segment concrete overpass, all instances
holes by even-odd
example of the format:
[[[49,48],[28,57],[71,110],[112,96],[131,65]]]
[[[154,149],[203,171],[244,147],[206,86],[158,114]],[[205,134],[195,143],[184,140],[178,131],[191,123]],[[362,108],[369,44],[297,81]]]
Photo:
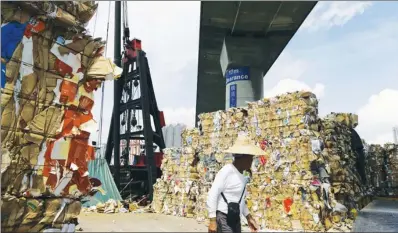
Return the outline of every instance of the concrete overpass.
[[[246,101],[260,100],[263,96],[263,78],[277,58],[316,4],[316,2],[252,1],[213,1],[201,1],[201,8],[197,92],[196,114],[215,111],[235,106],[243,106]],[[235,73],[235,78],[229,75]],[[227,77],[229,83],[225,82]]]

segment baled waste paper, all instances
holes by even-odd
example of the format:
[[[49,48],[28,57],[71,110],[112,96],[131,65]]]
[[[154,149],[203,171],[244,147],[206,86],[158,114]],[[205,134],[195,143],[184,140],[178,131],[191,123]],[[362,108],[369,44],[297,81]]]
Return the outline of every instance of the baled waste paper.
[[[189,194],[189,199],[196,199],[196,206],[193,212],[198,221],[207,220],[206,200],[207,195],[215,176],[222,166],[233,161],[233,156],[222,152],[233,144],[239,133],[248,134],[256,145],[264,150],[264,155],[255,157],[251,169],[251,176],[247,187],[248,193],[247,204],[253,216],[262,229],[301,231],[350,231],[358,210],[368,203],[369,199],[354,165],[356,160],[355,152],[351,148],[350,130],[357,126],[358,118],[355,114],[343,113],[333,113],[322,119],[318,117],[318,102],[315,95],[309,92],[294,92],[251,103],[245,108],[234,108],[223,111],[200,114],[198,128],[191,131],[194,135],[182,134],[183,148],[168,149],[162,168],[163,176],[156,184],[155,200],[153,204],[155,212],[178,215],[175,206],[184,205],[192,206],[188,202],[184,203],[173,200],[173,191],[181,189],[174,181],[180,176],[171,167],[178,162],[170,162],[166,157],[178,157],[183,154],[184,147],[190,146],[188,142],[197,142],[196,152],[198,160],[195,164],[198,174],[198,189]]]
[[[347,208],[337,200],[333,192],[331,181],[334,177],[333,170],[337,167],[327,161],[328,151],[324,141],[325,133],[322,129],[322,121],[318,116],[318,102],[314,94],[306,92],[298,92],[280,96],[275,98],[265,99],[249,105],[250,133],[258,144],[264,151],[264,155],[255,158],[252,167],[252,178],[248,188],[249,196],[247,205],[262,228],[285,230],[325,231],[330,229],[339,223],[339,231],[349,231],[348,226],[340,224],[346,216]],[[343,147],[350,147],[350,142],[342,141]]]
[[[206,113],[199,115],[200,123],[199,122],[200,135],[198,134],[199,147],[198,154],[199,161],[197,167],[200,176],[199,195],[197,199],[196,208],[196,220],[201,221],[208,220],[206,204],[207,194],[217,173],[222,167],[224,165],[233,161],[233,157],[223,152],[225,150],[233,144],[238,135],[238,132],[246,130],[246,120],[247,110],[238,108],[234,108],[226,111],[219,111],[212,113]]]
[[[198,130],[184,130],[182,136],[184,139],[182,148],[174,148],[166,149],[161,167],[163,172],[162,177],[158,179],[154,187],[154,199],[151,207],[157,212],[182,217],[193,217],[195,214],[195,205],[199,187],[199,176],[196,164],[197,159],[196,150],[198,143],[197,139],[198,134]]]
[[[2,2],[2,53],[1,120],[2,178],[1,182],[2,196],[2,231],[25,231],[29,229],[40,231],[55,229],[74,230],[81,207],[80,198],[92,194],[102,185],[100,181],[89,176],[87,163],[94,158],[94,149],[88,142],[90,134],[96,130],[96,123],[91,112],[94,104],[94,91],[101,86],[103,81],[120,77],[122,70],[108,61],[107,66],[103,65],[106,59],[103,55],[106,43],[99,38],[93,38],[85,32],[84,26],[95,13],[97,6],[94,1],[42,2]]]
[[[254,159],[252,166],[252,178],[247,190],[249,194],[247,205],[261,228],[291,230],[296,227],[306,229],[317,230],[322,227],[318,219],[319,210],[313,206],[319,200],[312,200],[313,196],[309,188],[312,176],[310,169],[310,162],[319,158],[312,150],[319,152],[319,120],[317,116],[317,101],[314,95],[309,93],[294,93],[260,101],[250,104],[248,117],[250,121],[249,125],[250,133],[254,139],[264,151],[264,155]],[[310,203],[304,208],[305,202]]]
[[[366,153],[366,167],[365,167],[367,182],[368,187],[372,193],[376,195],[380,195],[384,196],[385,194],[386,181],[385,166],[385,148],[381,145],[371,144],[369,145],[365,144],[366,146],[365,155]]]
[[[387,194],[390,195],[394,196],[398,196],[398,145],[396,144],[389,143],[384,145],[384,147],[386,155],[386,174],[387,190]]]
[[[358,115],[347,113],[331,113],[322,120],[322,134],[325,148],[323,155],[326,167],[330,174],[331,191],[339,206],[341,204],[347,209],[343,214],[339,211],[333,213],[326,223],[333,226],[333,231],[346,231],[351,229],[354,220],[358,211],[368,204],[370,200],[357,168],[358,157],[357,152],[352,149],[352,138],[351,140],[352,131],[358,124]],[[330,230],[331,227],[326,228]]]
[[[372,191],[374,195],[381,196],[398,196],[398,145],[391,143],[387,143],[383,146],[373,144],[367,145],[366,155],[366,173],[368,181],[368,188]]]

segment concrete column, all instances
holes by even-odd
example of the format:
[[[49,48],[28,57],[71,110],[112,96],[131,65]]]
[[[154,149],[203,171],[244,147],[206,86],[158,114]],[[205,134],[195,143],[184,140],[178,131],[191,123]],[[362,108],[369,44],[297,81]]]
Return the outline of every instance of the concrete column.
[[[247,102],[252,102],[261,99],[263,96],[263,73],[261,69],[245,66],[240,67],[229,68],[226,72],[225,76],[226,84],[226,102],[225,107],[226,109],[234,107],[242,107],[247,106]]]
[[[259,100],[263,97],[263,85],[264,69],[266,60],[264,54],[266,51],[266,40],[263,38],[243,38],[225,37],[220,58],[220,63],[226,83],[226,101],[225,105],[226,109],[233,107],[242,107],[247,106],[247,102],[251,102]]]

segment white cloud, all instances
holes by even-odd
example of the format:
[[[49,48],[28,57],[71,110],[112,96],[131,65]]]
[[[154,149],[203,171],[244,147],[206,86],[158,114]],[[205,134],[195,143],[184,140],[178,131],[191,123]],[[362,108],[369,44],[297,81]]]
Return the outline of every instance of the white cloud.
[[[349,1],[338,1],[334,2],[319,2],[304,22],[301,28],[306,29],[313,31],[320,29],[328,29],[334,26],[341,26],[345,24],[350,20],[356,16],[362,14],[366,9],[372,5],[372,2]]]
[[[193,128],[195,125],[195,108],[165,108],[163,109],[166,125],[176,124],[180,123],[185,125],[189,128]]]
[[[305,72],[308,68],[310,64],[310,62],[303,59],[296,59],[291,53],[284,51],[280,54],[280,55],[277,60],[267,73],[265,77],[268,83],[271,80],[295,79],[299,79]]]
[[[287,92],[302,91],[302,90],[306,91],[310,91],[316,94],[317,98],[322,98],[324,95],[325,91],[325,87],[323,84],[319,83],[315,84],[314,87],[311,87],[305,83],[301,81],[292,79],[283,79],[278,82],[277,85],[272,88],[265,91],[264,94],[265,97],[271,97],[282,94]]]
[[[191,106],[195,106],[196,94],[196,84],[199,31],[200,9],[200,2],[140,1],[132,1],[128,3],[128,15],[131,38],[137,38],[142,40],[143,49],[147,54],[151,71],[152,80],[159,109],[165,111],[166,123],[176,122],[176,119],[182,119],[182,123],[193,125],[195,120],[194,113],[192,118],[187,117]],[[106,82],[104,105],[102,139],[103,143],[106,142],[110,124],[113,102],[113,82]],[[95,37],[102,37],[104,41],[106,37],[106,29],[109,5],[109,2],[99,1],[98,14],[95,33]],[[111,1],[111,6],[109,28],[109,36],[107,50],[107,57],[113,58],[114,54],[114,9],[115,3]],[[93,111],[94,118],[99,122],[101,96],[100,89],[95,93],[95,103]],[[87,28],[94,32],[95,17],[94,15]],[[94,140],[97,140],[97,132],[90,137]],[[186,107],[186,112],[177,108],[179,107]]]
[[[195,112],[194,108],[196,95],[197,47],[199,36],[199,2],[154,2],[134,1],[128,3],[129,7],[130,32],[131,36],[142,39],[144,49],[148,55],[159,108],[165,112],[166,124],[183,123],[192,128],[195,121]],[[328,76],[329,72],[326,68],[337,62],[343,65],[348,63],[344,60],[358,61],[358,57],[363,58],[367,56],[376,57],[388,47],[390,51],[394,51],[396,30],[391,30],[395,25],[396,20],[384,20],[377,31],[369,30],[361,34],[347,34],[338,38],[332,42],[325,43],[324,47],[315,45],[307,51],[311,55],[303,59],[304,50],[290,53],[286,51],[281,54],[264,79],[265,96],[272,96],[289,91],[304,90],[312,91],[320,98],[324,97],[326,83],[328,90],[328,95],[323,100],[336,98],[339,94],[332,89],[332,85],[324,78],[333,79]],[[308,31],[328,28],[343,25],[366,10],[372,4],[368,2],[319,2],[301,28]],[[382,141],[392,137],[392,125],[387,125],[375,135],[372,134],[373,130],[378,130],[379,126],[366,117],[361,108],[360,117],[360,135],[367,139],[375,141]],[[113,103],[113,82],[106,82],[105,103],[103,133],[103,142],[106,141],[110,123]],[[108,2],[100,2],[99,15],[97,21],[96,37],[101,37],[105,40],[108,9]],[[114,2],[112,2],[109,37],[108,57],[113,57],[113,32]],[[101,94],[96,92],[96,103],[93,113],[97,121],[99,120],[99,106]],[[313,65],[320,60],[329,66]],[[361,105],[351,104],[349,110]],[[370,61],[364,60],[361,64],[366,66]],[[351,51],[351,53],[346,53],[342,56],[340,51]],[[89,28],[93,28],[94,18],[90,23]],[[339,59],[332,55],[338,51]],[[300,54],[301,56],[296,59],[293,55]],[[384,71],[388,69],[384,67],[377,74]],[[345,66],[337,68],[344,71]],[[388,35],[387,39],[379,38]],[[328,111],[334,110],[328,106]],[[345,103],[341,102],[341,106],[345,106]],[[349,101],[356,103],[354,99]]]
[[[363,138],[369,143],[384,143],[393,141],[393,133],[392,128],[398,125],[398,110],[397,106],[398,100],[398,90],[388,89],[383,89],[380,93],[371,96],[366,104],[358,110],[359,121],[358,130],[359,135]]]

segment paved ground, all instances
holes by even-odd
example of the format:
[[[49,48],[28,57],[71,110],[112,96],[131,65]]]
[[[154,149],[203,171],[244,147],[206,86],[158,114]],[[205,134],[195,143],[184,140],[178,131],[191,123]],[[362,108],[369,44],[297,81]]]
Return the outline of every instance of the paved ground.
[[[356,232],[398,232],[398,200],[375,200],[360,211],[355,223],[353,231]]]
[[[171,216],[148,213],[143,214],[131,213],[109,214],[87,213],[81,213],[79,216],[79,224],[76,229],[82,228],[83,232],[207,232],[207,227],[203,224],[199,224],[195,219],[181,218]]]

